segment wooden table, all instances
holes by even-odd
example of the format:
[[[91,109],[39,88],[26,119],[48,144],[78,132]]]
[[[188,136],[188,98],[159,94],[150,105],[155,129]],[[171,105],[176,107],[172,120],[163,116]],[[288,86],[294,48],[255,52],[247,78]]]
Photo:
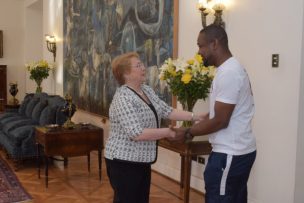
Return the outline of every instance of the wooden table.
[[[6,104],[4,105],[6,110],[14,110],[19,109],[20,105],[21,104]]]
[[[101,157],[103,146],[103,129],[92,125],[82,126],[77,124],[75,129],[66,129],[62,127],[53,128],[41,127],[36,127],[36,142],[38,158],[37,159],[38,174],[38,178],[40,178],[40,151],[41,145],[44,149],[45,167],[45,183],[48,188],[48,161],[49,157],[56,156],[62,156],[67,160],[67,157],[87,155],[88,161],[88,171],[90,171],[90,152],[94,150],[98,150],[98,157],[99,177],[101,181]],[[66,160],[65,167],[67,164]]]
[[[159,141],[159,146],[160,146],[169,150],[179,153],[181,157],[181,172],[180,183],[180,187],[183,188],[184,199],[184,203],[189,203],[190,180],[191,172],[191,166],[192,156],[205,155],[210,154],[212,148],[206,137],[206,141],[193,141],[189,143],[183,143],[171,142],[167,140],[164,139]]]

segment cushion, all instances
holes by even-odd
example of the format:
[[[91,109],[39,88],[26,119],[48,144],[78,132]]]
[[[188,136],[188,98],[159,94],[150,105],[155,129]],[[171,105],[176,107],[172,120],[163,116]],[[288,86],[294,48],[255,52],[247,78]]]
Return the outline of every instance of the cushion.
[[[32,112],[32,116],[31,116],[33,120],[35,120],[38,124],[42,110],[46,107],[48,103],[47,100],[44,100],[39,102],[38,103],[34,108]]]
[[[25,111],[25,115],[28,117],[31,117],[32,116],[32,112],[34,108],[38,103],[40,99],[38,98],[35,98],[31,99],[29,103],[28,103]]]
[[[26,95],[26,96],[20,106],[18,110],[18,113],[24,115],[25,115],[25,111],[28,104],[31,100],[31,99],[33,96],[33,94],[30,94]]]
[[[2,114],[0,117],[0,131],[2,130],[5,123],[10,121],[11,120],[15,120],[16,117],[20,117],[19,116],[18,114],[9,112],[9,113]]]
[[[26,118],[24,116],[16,115],[15,116],[7,117],[4,118],[0,120],[0,124],[4,125],[10,122],[23,119]]]
[[[10,136],[8,137],[13,143],[13,145],[20,146],[21,146],[22,141],[26,138],[33,135],[35,129],[33,128],[36,126],[32,125],[27,125],[25,126],[19,127],[10,131]]]
[[[40,125],[55,124],[56,122],[56,115],[57,107],[46,106],[42,111],[40,115],[39,122]]]
[[[19,127],[29,125],[37,125],[37,123],[31,119],[29,118],[23,118],[25,119],[15,120],[17,121],[12,121],[8,123],[6,123],[3,127],[3,132],[6,132],[4,133],[9,134],[9,131],[13,130]]]
[[[12,117],[18,115],[16,112],[5,112],[7,113],[0,114],[0,120],[5,118]]]

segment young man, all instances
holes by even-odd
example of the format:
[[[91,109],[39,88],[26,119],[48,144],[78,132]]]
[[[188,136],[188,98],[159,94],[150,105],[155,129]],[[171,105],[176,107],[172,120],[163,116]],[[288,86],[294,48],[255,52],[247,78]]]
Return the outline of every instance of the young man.
[[[213,65],[217,67],[217,73],[212,84],[210,96],[210,107],[209,112],[204,120],[187,129],[184,128],[176,129],[179,138],[191,139],[195,136],[205,135],[209,134],[209,140],[212,145],[212,150],[204,174],[206,194],[206,203],[247,203],[247,183],[251,169],[256,157],[256,145],[251,126],[251,121],[254,114],[254,102],[249,79],[245,70],[240,64],[232,55],[228,47],[228,38],[226,32],[222,27],[214,25],[210,25],[200,31],[197,42],[199,49],[199,54],[202,55],[205,65]]]

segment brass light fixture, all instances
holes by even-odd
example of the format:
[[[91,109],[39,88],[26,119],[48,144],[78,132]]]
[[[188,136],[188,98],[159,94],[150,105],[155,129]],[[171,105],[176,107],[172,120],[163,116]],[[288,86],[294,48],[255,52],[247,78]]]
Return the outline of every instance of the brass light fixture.
[[[56,55],[56,40],[55,36],[47,35],[45,36],[46,40],[48,52],[49,50],[52,54],[53,52],[54,61],[55,63]]]
[[[225,23],[222,19],[222,15],[223,11],[225,8],[224,0],[198,0],[198,9],[200,10],[201,14],[201,16],[202,26],[205,27],[207,26],[206,19],[209,14],[214,12],[214,16],[215,16],[214,20],[214,24],[222,26],[224,29],[225,27]]]
[[[209,13],[208,10],[207,5],[208,7],[208,3],[207,0],[199,0],[198,5],[198,9],[199,9],[201,13],[201,19],[203,28],[204,27],[206,27],[206,18]]]

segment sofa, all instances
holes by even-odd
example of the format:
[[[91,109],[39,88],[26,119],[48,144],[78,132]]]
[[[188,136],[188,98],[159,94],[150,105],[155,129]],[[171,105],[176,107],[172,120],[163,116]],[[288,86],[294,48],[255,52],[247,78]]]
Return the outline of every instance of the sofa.
[[[0,144],[7,154],[9,158],[16,160],[22,160],[35,157],[37,156],[35,141],[35,126],[41,126],[51,124],[55,124],[62,125],[67,119],[67,115],[63,111],[65,105],[66,107],[66,101],[61,97],[57,95],[49,95],[46,93],[37,93],[35,94],[27,94],[24,99],[19,108],[13,111],[11,110],[7,112],[0,114]]]

